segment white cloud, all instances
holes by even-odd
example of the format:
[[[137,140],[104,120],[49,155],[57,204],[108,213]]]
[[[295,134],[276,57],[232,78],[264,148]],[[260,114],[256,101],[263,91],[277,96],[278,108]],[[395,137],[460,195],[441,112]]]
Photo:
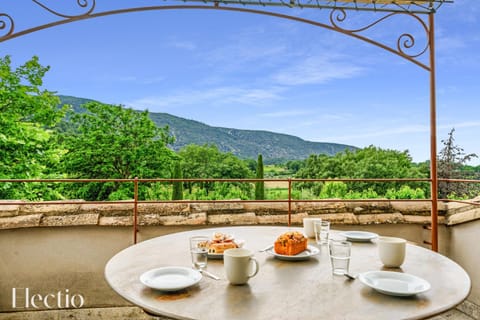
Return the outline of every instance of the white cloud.
[[[382,129],[361,133],[357,133],[350,135],[345,135],[325,137],[321,139],[328,141],[350,141],[354,140],[378,137],[383,137],[389,135],[393,135],[413,133],[425,132],[429,131],[429,127],[424,125],[409,125],[411,126],[406,126],[388,129]]]
[[[378,130],[348,135],[333,136],[327,137],[323,137],[324,140],[331,141],[349,141],[361,139],[380,137],[395,135],[401,135],[417,133],[425,133],[430,131],[430,127],[427,125],[406,125],[408,126],[403,126],[386,129],[379,128]],[[457,128],[480,127],[480,121],[471,121],[469,122],[459,122],[447,124],[437,124],[437,131],[446,129]],[[440,141],[440,140],[437,132],[437,140]]]
[[[217,71],[230,72],[240,70],[254,70],[258,68],[263,68],[269,65],[276,64],[283,57],[287,54],[288,49],[282,43],[272,43],[269,41],[261,43],[260,41],[244,41],[236,43],[216,48],[202,55],[203,59],[207,65],[214,66]]]
[[[438,125],[438,128],[441,129],[461,128],[480,127],[480,121],[467,121],[463,122],[457,122],[455,123]]]
[[[120,76],[116,78],[107,79],[111,81],[113,80],[116,80],[122,82],[130,82],[137,81],[137,77],[135,76]]]
[[[170,47],[187,50],[188,51],[192,51],[196,49],[197,49],[197,45],[193,42],[189,41],[172,41],[167,45]]]
[[[156,76],[158,77],[147,78],[143,79],[140,81],[141,83],[146,85],[160,83],[162,82],[167,78],[163,76]]]
[[[111,75],[107,75],[99,77],[99,81],[111,83],[112,82],[135,83],[139,84],[148,85],[163,82],[166,78],[163,76],[147,77],[143,77],[135,75],[115,75],[109,74]]]
[[[313,114],[315,113],[313,111],[301,110],[296,109],[298,110],[274,111],[276,112],[262,113],[258,114],[259,117],[274,118],[285,118],[301,116],[308,116]]]
[[[444,53],[453,52],[457,51],[466,47],[465,39],[463,39],[459,37],[455,37],[451,36],[449,37],[445,36],[440,38],[436,41],[436,49],[438,53]]]
[[[223,105],[228,104],[235,108],[238,104],[258,106],[269,104],[273,101],[283,99],[280,95],[282,89],[273,87],[272,88],[258,89],[243,88],[237,87],[218,87],[204,90],[191,90],[179,92],[171,95],[157,96],[152,96],[139,99],[125,103],[129,106],[133,106],[136,108],[147,108],[151,110],[165,110],[174,107],[192,105]]]
[[[341,58],[342,62],[336,60],[341,60],[335,57],[325,56],[314,57],[310,57],[293,64],[285,69],[273,75],[272,78],[277,84],[294,86],[293,85],[319,84],[326,83],[333,80],[352,78],[360,75],[364,68],[345,62],[346,58]]]
[[[443,96],[443,95],[456,94],[460,94],[462,89],[457,86],[453,85],[448,85],[450,86],[446,86],[438,88],[437,91],[438,95]]]

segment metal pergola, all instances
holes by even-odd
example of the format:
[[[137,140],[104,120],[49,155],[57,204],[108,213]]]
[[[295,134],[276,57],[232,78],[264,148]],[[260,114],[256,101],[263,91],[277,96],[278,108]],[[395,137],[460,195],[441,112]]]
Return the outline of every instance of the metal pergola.
[[[131,12],[163,10],[195,9],[200,10],[218,10],[244,12],[277,17],[305,23],[341,33],[361,40],[381,48],[403,58],[429,72],[430,78],[430,168],[431,202],[431,242],[432,250],[438,251],[438,184],[437,165],[436,88],[434,22],[434,15],[443,4],[453,3],[453,0],[290,0],[172,0],[161,1],[155,0],[147,1],[149,6],[135,6],[133,0],[128,7],[122,6],[115,1],[93,0],[62,1],[61,6],[69,5],[75,13],[64,12],[64,8],[58,9],[59,4],[45,4],[39,0],[31,0],[28,5],[35,9],[40,10],[47,21],[28,26],[30,19],[19,7],[17,0],[11,0],[17,3],[10,12],[4,12],[4,8],[0,7],[0,42],[2,42],[44,29],[72,22],[105,16]],[[383,43],[366,34],[367,30],[393,17],[402,16],[410,19],[413,23],[417,23],[424,32],[424,44],[419,46],[416,36],[408,32],[401,33],[393,45]],[[344,26],[350,17],[351,12],[365,11],[374,12],[374,20],[363,27],[352,29]],[[282,8],[294,8],[325,11],[329,13],[324,21],[313,20],[283,13]]]

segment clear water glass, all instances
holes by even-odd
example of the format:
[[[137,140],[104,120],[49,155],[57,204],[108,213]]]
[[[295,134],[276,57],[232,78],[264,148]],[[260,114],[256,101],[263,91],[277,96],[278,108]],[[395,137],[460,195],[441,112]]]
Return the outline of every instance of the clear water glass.
[[[189,239],[190,241],[190,250],[192,262],[192,266],[196,269],[202,269],[206,268],[208,260],[208,247],[209,237],[205,236],[194,236]]]
[[[335,275],[343,275],[349,272],[349,265],[351,254],[351,243],[347,241],[341,240],[331,240],[329,243],[329,253],[331,262],[332,272]]]
[[[330,223],[329,221],[322,220],[320,221],[314,221],[314,230],[316,242],[319,245],[324,245],[328,244],[329,239]]]

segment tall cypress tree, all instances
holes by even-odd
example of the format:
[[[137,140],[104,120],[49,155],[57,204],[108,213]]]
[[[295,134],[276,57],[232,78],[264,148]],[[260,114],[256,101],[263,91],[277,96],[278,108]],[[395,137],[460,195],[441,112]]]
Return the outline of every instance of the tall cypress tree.
[[[183,182],[181,181],[174,181],[173,184],[172,196],[172,200],[183,200]],[[176,161],[174,167],[173,178],[176,179],[181,179],[183,178],[181,166],[180,161]]]
[[[264,184],[263,180],[255,183],[255,200],[264,200],[265,196],[264,189]],[[258,155],[257,166],[256,175],[256,179],[264,179],[264,172],[263,159],[261,154]]]

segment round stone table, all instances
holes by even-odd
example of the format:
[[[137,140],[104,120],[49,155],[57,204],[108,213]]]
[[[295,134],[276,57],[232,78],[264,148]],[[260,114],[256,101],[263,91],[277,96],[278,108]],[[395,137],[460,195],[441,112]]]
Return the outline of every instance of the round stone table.
[[[382,294],[364,285],[358,280],[349,280],[345,277],[332,275],[327,248],[321,247],[320,253],[305,261],[286,261],[277,259],[268,253],[259,251],[275,241],[278,235],[291,230],[303,231],[299,228],[254,226],[244,226],[196,230],[167,235],[145,241],[127,248],[112,257],[105,267],[105,277],[110,286],[122,297],[150,313],[176,319],[206,319],[210,320],[259,319],[376,319],[420,319],[440,313],[452,308],[463,301],[469,294],[471,283],[468,275],[459,265],[446,257],[427,249],[407,243],[406,259],[401,268],[393,269],[384,268],[378,257],[376,242],[353,243],[350,270],[354,274],[368,271],[385,270],[409,273],[427,280],[431,285],[430,291],[409,297],[395,297]],[[193,235],[211,235],[217,231],[231,234],[245,241],[244,247],[252,250],[260,265],[260,272],[245,285],[239,286],[230,285],[225,276],[222,260],[209,259],[207,270],[219,276],[221,280],[214,280],[204,275],[198,284],[177,292],[167,293],[151,289],[143,285],[139,280],[141,274],[151,269],[166,266],[191,267],[188,238]],[[338,237],[338,232],[331,231],[332,237]],[[310,244],[314,245],[314,239],[309,239]]]

